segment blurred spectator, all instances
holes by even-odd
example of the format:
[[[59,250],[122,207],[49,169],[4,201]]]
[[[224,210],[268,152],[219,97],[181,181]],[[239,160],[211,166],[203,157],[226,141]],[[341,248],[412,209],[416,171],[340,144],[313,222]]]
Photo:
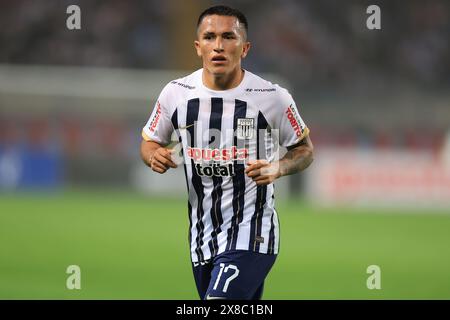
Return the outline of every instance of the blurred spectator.
[[[250,54],[245,63],[257,72],[279,72],[295,85],[338,85],[367,80],[369,72],[373,78],[389,78],[400,75],[409,80],[439,85],[450,81],[449,73],[450,3],[443,0],[424,1],[409,1],[407,7],[401,1],[384,1],[379,5],[382,9],[382,31],[371,31],[366,28],[366,9],[369,3],[354,0],[345,2],[323,1],[302,1],[286,0],[277,2],[252,0],[242,1],[235,0],[228,3],[244,11],[250,21],[250,39],[257,54]],[[20,0],[12,2],[2,2],[0,13],[0,63],[49,64],[144,68],[175,68],[180,64],[172,60],[176,42],[183,37],[195,37],[185,30],[174,31],[170,28],[179,13],[173,9],[176,4],[169,2],[141,0],[130,2],[116,0],[108,1],[67,1]],[[73,33],[65,28],[66,9],[69,4],[78,4],[82,9],[82,30]],[[205,7],[216,2],[202,1]],[[180,60],[186,55],[180,53]]]

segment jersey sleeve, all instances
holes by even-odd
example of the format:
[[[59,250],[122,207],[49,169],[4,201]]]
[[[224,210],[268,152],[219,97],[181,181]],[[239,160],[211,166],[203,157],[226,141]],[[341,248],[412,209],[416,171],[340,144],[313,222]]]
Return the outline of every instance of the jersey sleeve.
[[[281,146],[286,147],[292,146],[296,144],[309,135],[309,131],[299,112],[295,102],[290,94],[284,89],[280,101],[282,108],[282,114],[280,111],[279,116],[281,117],[279,126],[279,142]]]
[[[161,93],[156,102],[152,112],[147,122],[142,131],[142,138],[146,141],[154,141],[162,145],[166,145],[170,143],[172,133],[174,129],[171,121],[169,112],[170,100],[170,95],[166,86]]]

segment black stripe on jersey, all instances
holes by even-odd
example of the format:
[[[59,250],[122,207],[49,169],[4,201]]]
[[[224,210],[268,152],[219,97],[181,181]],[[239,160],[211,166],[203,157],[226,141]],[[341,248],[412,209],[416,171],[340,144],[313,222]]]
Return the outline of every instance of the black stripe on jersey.
[[[260,241],[262,230],[262,221],[264,210],[264,206],[266,202],[267,190],[267,186],[257,186],[257,190],[255,206],[255,210],[253,215],[251,219],[250,236],[250,240],[249,244],[250,248],[254,251],[259,252],[260,245],[261,241]],[[267,121],[261,112],[259,112],[257,122],[256,147],[256,151],[257,159],[267,159],[265,137],[265,130],[267,130],[269,126]],[[268,241],[268,239],[264,239],[264,241]]]
[[[197,255],[198,261],[204,261],[204,255],[200,247],[203,245],[203,235],[204,225],[202,221],[204,214],[203,206],[204,192],[204,188],[202,180],[194,169],[194,160],[191,158],[192,184],[197,195],[197,218],[196,227],[197,231],[196,242],[197,247],[194,249]],[[186,128],[188,131],[191,140],[186,143],[193,148],[197,145],[196,140],[195,129],[193,124],[198,120],[199,108],[199,98],[189,100],[187,105]]]
[[[239,163],[235,159],[234,164],[235,173],[232,178],[233,184],[233,198],[232,202],[233,206],[233,215],[231,221],[231,226],[228,230],[227,239],[227,250],[236,249],[237,238],[239,230],[239,223],[241,223],[243,219],[244,200],[245,190],[245,167],[243,163]],[[237,99],[235,101],[235,108],[233,126],[234,134],[233,145],[239,148],[243,147],[245,145],[245,141],[237,138],[237,123],[239,118],[245,118],[247,110],[247,103]]]
[[[212,178],[214,187],[211,194],[212,204],[210,214],[213,226],[213,229],[211,233],[211,240],[207,243],[211,251],[211,256],[214,257],[217,253],[219,248],[218,243],[217,234],[221,232],[221,227],[223,220],[221,209],[221,201],[223,193],[222,188],[222,177],[213,176]],[[223,99],[213,97],[211,100],[211,110],[209,127],[210,131],[209,136],[209,148],[211,149],[220,148],[221,137],[220,134],[223,111]],[[213,135],[212,129],[214,133],[220,135]]]
[[[275,211],[274,211],[271,216],[271,227],[269,233],[268,251],[267,253],[269,254],[273,254],[274,252],[274,242],[275,238],[274,227],[275,226],[274,223],[273,218],[274,220],[274,215]]]
[[[175,131],[177,132],[178,136],[178,140],[181,145],[182,140],[181,136],[177,130],[179,129],[178,118],[178,109],[176,108],[171,118],[171,121]],[[192,234],[192,216],[191,218],[192,211],[192,207],[188,199],[188,208],[189,228],[188,233],[189,245],[191,244]],[[183,165],[185,177],[188,192],[189,194],[189,185],[187,175],[187,168],[185,162]],[[184,157],[184,155],[183,148],[181,148],[181,157],[185,158]]]
[[[172,115],[171,120],[171,121],[175,131],[176,130],[178,129],[178,110],[177,107]]]
[[[188,236],[189,246],[191,246],[192,236],[192,207],[190,202],[188,199],[188,211],[189,227]]]
[[[175,109],[175,110],[171,118],[171,121],[175,131],[177,132],[178,138],[179,143],[182,144],[182,140],[181,135],[178,130],[179,129],[178,118],[178,109]],[[187,175],[187,171],[186,164],[184,161],[184,166],[183,164],[185,177],[188,193],[189,191],[189,185]],[[184,160],[184,152],[182,147],[181,150],[181,156]]]
[[[279,231],[280,227],[279,218],[275,208],[274,207],[274,212],[272,213],[271,222],[271,226],[269,234],[268,253],[269,254],[274,254],[275,244],[275,232],[274,227],[275,229],[274,219],[275,213],[277,217],[278,229]],[[278,249],[280,246],[280,240],[278,240]]]

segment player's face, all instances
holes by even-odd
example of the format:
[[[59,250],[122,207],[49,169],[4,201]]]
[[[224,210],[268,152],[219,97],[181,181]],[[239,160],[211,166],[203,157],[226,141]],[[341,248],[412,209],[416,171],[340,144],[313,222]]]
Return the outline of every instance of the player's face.
[[[198,38],[195,42],[195,46],[197,51],[198,56],[202,58],[203,62],[203,67],[210,73],[214,75],[224,75],[229,74],[241,68],[241,59],[246,56],[250,47],[250,43],[246,41],[246,37],[244,27],[240,25],[237,17],[227,16],[211,15],[203,18],[198,30]]]

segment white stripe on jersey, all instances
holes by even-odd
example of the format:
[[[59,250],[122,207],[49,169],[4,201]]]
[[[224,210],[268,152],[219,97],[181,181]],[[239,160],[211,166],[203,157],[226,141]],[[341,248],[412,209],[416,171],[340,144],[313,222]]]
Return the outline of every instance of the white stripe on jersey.
[[[159,98],[155,109],[143,130],[143,136],[161,143],[170,142],[171,134],[175,130],[182,143],[191,213],[191,225],[190,236],[191,258],[193,262],[205,261],[229,249],[249,250],[272,254],[278,253],[279,237],[278,216],[274,208],[273,185],[257,188],[255,182],[244,174],[244,164],[250,159],[256,159],[258,149],[261,158],[270,157],[278,142],[283,146],[290,146],[297,142],[306,129],[292,98],[286,90],[246,71],[242,82],[238,87],[223,91],[210,90],[202,84],[202,68],[187,77],[173,81],[165,87]],[[257,134],[244,136],[251,132],[252,126],[255,131],[259,127],[264,129],[279,130],[279,142],[265,138],[266,144],[258,147],[256,140]],[[237,159],[226,162],[209,161],[211,150],[215,150],[216,159],[221,157],[228,158],[234,152]],[[211,139],[210,125],[221,130],[218,137]],[[240,127],[240,134],[235,136],[235,125]],[[244,163],[238,161],[239,157],[244,158]],[[198,196],[203,196],[200,202]]]
[[[279,218],[276,209],[274,211],[274,215],[273,220],[275,233],[274,250],[273,254],[278,254],[280,245],[279,244],[280,239],[279,238],[280,227],[279,226]]]
[[[237,245],[236,249],[247,250],[251,250],[250,238],[251,234],[250,232],[251,226],[251,219],[255,210],[254,202],[256,198],[256,193],[257,189],[248,187],[255,185],[252,179],[246,176],[246,185],[250,190],[245,195],[244,203],[246,204],[244,210],[244,218],[243,222],[239,225],[240,231],[238,236]]]

